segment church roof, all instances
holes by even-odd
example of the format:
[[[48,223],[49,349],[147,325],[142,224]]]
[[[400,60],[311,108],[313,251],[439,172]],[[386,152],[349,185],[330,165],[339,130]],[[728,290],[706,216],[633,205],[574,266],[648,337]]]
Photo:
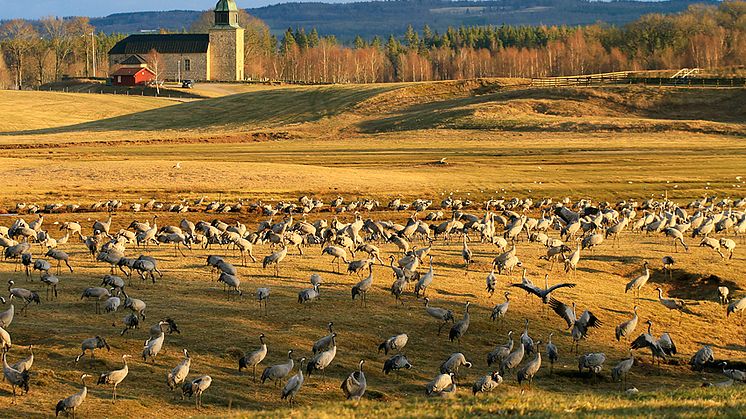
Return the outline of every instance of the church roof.
[[[197,53],[207,53],[209,44],[209,34],[138,34],[136,35],[131,35],[115,44],[109,52],[109,54],[147,54],[153,49],[162,54]]]

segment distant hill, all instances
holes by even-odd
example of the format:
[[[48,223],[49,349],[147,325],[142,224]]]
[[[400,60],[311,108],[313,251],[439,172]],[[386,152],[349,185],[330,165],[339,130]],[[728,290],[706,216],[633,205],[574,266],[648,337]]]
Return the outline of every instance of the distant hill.
[[[541,0],[454,1],[434,0],[394,0],[390,1],[372,1],[349,3],[285,3],[246,10],[251,14],[264,20],[275,34],[279,34],[289,27],[315,28],[324,35],[336,35],[340,40],[350,41],[356,34],[370,39],[375,35],[402,34],[410,24],[418,30],[427,24],[434,30],[443,31],[449,26],[474,25],[577,25],[604,22],[612,24],[623,24],[649,13],[671,13],[685,10],[689,5],[697,3],[717,4],[716,0],[626,1]],[[100,30],[109,33],[117,32],[126,33],[163,28],[174,31],[179,31],[189,27],[202,12],[196,11],[170,11],[166,12],[145,12],[123,13],[91,19],[91,23]]]

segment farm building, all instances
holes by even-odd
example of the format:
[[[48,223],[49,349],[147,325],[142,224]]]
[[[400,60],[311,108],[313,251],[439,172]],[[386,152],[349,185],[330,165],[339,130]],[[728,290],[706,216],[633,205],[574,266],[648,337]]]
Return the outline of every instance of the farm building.
[[[146,67],[122,67],[111,74],[112,81],[114,85],[127,86],[132,86],[146,84],[154,80],[156,74]]]
[[[244,79],[244,31],[238,24],[238,9],[234,0],[219,0],[215,6],[214,23],[207,34],[141,34],[131,35],[116,43],[109,52],[110,71],[112,74],[122,67],[130,67],[124,62],[134,55],[145,57],[154,49],[160,56],[159,79],[179,79],[230,81],[240,81]]]

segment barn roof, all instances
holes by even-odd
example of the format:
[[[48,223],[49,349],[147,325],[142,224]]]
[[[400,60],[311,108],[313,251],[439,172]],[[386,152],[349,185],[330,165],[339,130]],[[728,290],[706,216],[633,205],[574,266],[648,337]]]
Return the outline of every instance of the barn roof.
[[[133,76],[143,70],[148,72],[154,75],[155,73],[149,69],[148,68],[132,67],[122,67],[111,74],[110,76]]]
[[[144,64],[147,64],[147,61],[141,56],[137,54],[133,54],[124,60],[119,64],[124,65],[131,65],[140,66]]]
[[[205,53],[208,51],[209,39],[209,34],[139,34],[135,35],[131,35],[115,44],[113,48],[109,51],[109,54],[147,54],[153,49],[163,54],[180,53]]]

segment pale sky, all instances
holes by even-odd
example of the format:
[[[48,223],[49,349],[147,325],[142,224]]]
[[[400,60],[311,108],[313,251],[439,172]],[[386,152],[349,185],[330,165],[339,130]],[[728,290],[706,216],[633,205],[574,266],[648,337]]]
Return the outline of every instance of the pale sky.
[[[187,10],[207,10],[214,6],[217,0],[26,0],[0,0],[0,19],[21,18],[33,19],[46,16],[79,16],[100,17],[115,13],[140,11]],[[244,8],[259,7],[271,4],[282,3],[282,0],[237,0],[237,6]],[[340,0],[333,1],[323,0],[327,2],[339,2]],[[310,0],[292,0],[297,1],[312,1]]]

